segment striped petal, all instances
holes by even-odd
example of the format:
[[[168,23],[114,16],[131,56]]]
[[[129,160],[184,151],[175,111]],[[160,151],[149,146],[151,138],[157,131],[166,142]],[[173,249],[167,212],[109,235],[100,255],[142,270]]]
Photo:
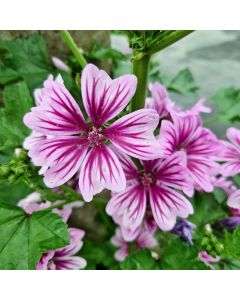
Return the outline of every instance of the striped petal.
[[[34,164],[41,166],[49,166],[49,169],[44,172],[44,181],[47,186],[51,188],[61,185],[68,181],[79,169],[88,148],[88,143],[86,140],[76,136],[70,137],[60,137],[50,138],[40,142],[34,145],[29,152],[29,156],[31,157]]]
[[[160,159],[158,164],[156,168],[156,178],[162,183],[167,186],[179,189],[188,188],[192,185],[187,175],[186,176],[187,171],[186,166],[186,154],[183,152],[176,152],[166,159]]]
[[[238,191],[233,192],[229,197],[227,201],[228,206],[232,207],[230,208],[238,209],[239,211],[240,207],[240,190],[236,190]]]
[[[75,134],[85,130],[87,130],[88,126],[84,119],[81,111],[78,105],[73,98],[64,85],[56,81],[50,80],[46,80],[44,84],[44,88],[42,90],[43,99],[41,105],[33,108],[31,112],[25,115],[24,120],[25,125],[32,129],[37,131],[46,135],[64,135]]]
[[[226,134],[228,138],[235,146],[238,150],[240,153],[240,130],[235,128],[230,128],[227,130],[227,134]]]
[[[112,150],[104,144],[99,145],[91,149],[85,158],[81,168],[79,180],[79,187],[85,201],[91,201],[94,195],[100,192],[105,188],[106,188],[112,191],[117,192],[124,190],[126,186],[126,179],[121,165],[118,158]]]
[[[99,127],[109,120],[113,118],[119,114],[128,104],[135,92],[137,83],[137,78],[133,75],[125,75],[113,80],[109,77],[105,71],[99,69],[95,66],[89,63],[84,69],[82,75],[81,82],[82,96],[85,109],[90,118],[95,126]]]
[[[54,262],[56,267],[56,270],[76,270],[83,269],[85,268],[87,264],[86,260],[81,257],[77,256],[65,256],[63,257],[58,257],[54,258]]]
[[[160,186],[154,185],[149,188],[150,205],[152,210],[153,216],[156,222],[161,230],[166,231],[171,230],[174,226],[176,222],[176,217],[178,216],[186,219],[188,215],[193,213],[193,209],[191,204],[183,195],[176,191],[172,189],[165,186]]]
[[[214,188],[211,178],[218,173],[219,169],[219,165],[210,159],[199,156],[188,155],[187,165],[188,171],[193,183],[200,186],[204,191],[208,192],[212,192]]]
[[[115,194],[110,200],[107,205],[106,210],[108,214],[112,216],[117,214],[122,216],[122,226],[129,229],[134,230],[139,227],[142,222],[146,209],[146,194],[143,187],[137,184],[135,184],[126,188],[123,192]]]
[[[61,249],[56,250],[55,253],[55,257],[70,256],[76,254],[81,248],[83,244],[82,239],[83,238],[85,233],[84,232],[83,230],[76,228],[69,228],[68,230],[70,234],[70,245],[67,246]]]
[[[159,117],[155,110],[149,109],[142,109],[135,112],[129,114],[121,118],[105,129],[103,133],[116,147],[130,156],[145,160],[148,160],[156,158],[161,157],[160,148],[159,144],[155,138],[153,133],[157,126],[159,121]]]

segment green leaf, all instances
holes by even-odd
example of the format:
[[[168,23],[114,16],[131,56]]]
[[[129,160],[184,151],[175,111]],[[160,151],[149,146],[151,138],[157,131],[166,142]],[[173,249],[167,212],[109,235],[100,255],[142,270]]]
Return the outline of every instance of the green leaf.
[[[240,226],[238,226],[233,232],[229,232],[225,231],[225,234],[223,242],[224,246],[224,252],[222,256],[222,257],[227,258],[240,259]]]
[[[212,99],[218,111],[218,115],[217,116],[221,121],[225,123],[234,122],[239,122],[240,120],[240,89],[230,88],[221,88],[223,89],[218,90],[214,96],[213,95]]]
[[[61,217],[48,211],[41,211],[35,212],[30,216],[25,214],[25,213],[22,209],[0,203],[0,269],[5,270],[11,269],[12,270],[34,270],[37,263],[41,257],[42,254],[55,249],[63,247],[69,243],[69,234],[67,230],[67,225],[63,222]]]
[[[151,256],[151,254],[150,250],[146,249],[142,249],[132,253],[120,264],[120,268],[123,270],[154,270],[158,269],[155,259]]]
[[[114,255],[115,247],[113,246],[108,242],[100,242],[94,241],[88,238],[85,238],[84,241],[83,249],[81,251],[81,256],[82,256],[88,261],[86,269],[90,270],[103,269],[115,269],[117,265],[117,263],[115,259],[114,260]]]
[[[122,60],[126,60],[127,59],[127,55],[124,54],[117,50],[110,47],[108,47],[100,45],[94,45],[94,46],[91,51],[90,51],[84,54],[86,55],[88,59],[108,60],[111,59],[114,61]]]
[[[46,44],[44,40],[41,36],[35,36],[31,37],[27,39],[19,39],[11,41],[0,41],[0,84],[6,84],[20,78],[26,81],[30,90],[32,91],[36,88],[41,86],[43,81],[45,80],[51,71],[50,65],[48,61]]]
[[[215,188],[213,192],[213,194],[216,200],[219,204],[224,203],[226,203],[227,198],[227,194],[221,189],[219,188]]]
[[[227,213],[221,206],[217,201],[213,194],[207,193],[196,193],[196,194],[192,200],[192,202],[194,209],[194,214],[192,215],[188,218],[190,222],[192,222],[198,226],[203,226],[206,224],[211,223],[224,217],[228,214]]]
[[[15,84],[7,86],[4,90],[4,95],[3,93],[4,101],[4,108],[0,109],[0,150],[7,148],[14,147],[21,147],[24,138],[29,134],[29,130],[23,123],[23,116],[29,111],[32,106],[32,99],[30,95],[27,87],[24,82],[20,82]]]
[[[27,196],[31,193],[33,192],[27,185],[23,183],[11,184],[7,182],[2,182],[0,185],[0,203],[2,202],[7,203],[12,205],[16,205],[19,201]],[[11,193],[8,192],[11,191]]]
[[[160,265],[161,269],[176,270],[193,270],[208,269],[198,258],[199,249],[195,246],[192,246],[183,241],[178,237],[172,236],[174,237],[170,237],[168,233],[167,236],[167,244],[168,244],[164,249],[163,255],[162,256],[160,260]]]
[[[189,69],[183,69],[185,70],[181,70],[170,82],[167,87],[168,89],[179,93],[187,96],[194,97],[196,96],[196,92],[198,89],[198,87],[194,80],[193,76]]]

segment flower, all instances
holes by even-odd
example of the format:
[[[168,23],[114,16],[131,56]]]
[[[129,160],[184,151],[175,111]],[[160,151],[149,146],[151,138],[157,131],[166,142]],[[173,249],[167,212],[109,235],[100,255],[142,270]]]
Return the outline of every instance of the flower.
[[[230,212],[231,210],[232,216],[224,218],[220,222],[221,225],[229,230],[231,230],[235,228],[236,226],[240,225],[240,190],[237,190],[232,193],[231,193],[229,197],[228,196],[227,204],[229,207]]]
[[[62,60],[57,57],[53,56],[52,58],[52,62],[55,67],[60,70],[67,72],[69,71],[69,68],[67,64],[62,61]]]
[[[233,176],[239,173],[240,173],[240,130],[235,128],[229,128],[226,134],[231,143],[230,143],[226,141],[222,141],[222,144],[224,148],[224,150],[221,156],[221,160],[228,161],[222,165],[220,171],[220,173],[224,176],[228,177],[229,176]]]
[[[212,265],[212,263],[217,262],[221,259],[219,258],[221,257],[217,256],[215,258],[210,255],[205,251],[200,251],[202,252],[199,252],[198,258],[207,266],[213,270],[215,269]]]
[[[114,151],[107,144],[113,143],[117,148],[134,157],[145,160],[160,157],[160,147],[153,133],[159,122],[159,118],[155,110],[149,109],[142,109],[121,117],[109,126],[108,121],[116,117],[128,104],[135,92],[137,81],[135,75],[126,75],[113,80],[103,71],[89,63],[83,70],[81,81],[81,86],[83,102],[86,112],[89,117],[89,123],[85,120],[79,107],[64,85],[52,80],[46,80],[42,91],[43,99],[41,104],[25,115],[24,122],[29,128],[50,137],[31,146],[29,154],[34,164],[40,166],[49,166],[44,173],[44,183],[51,188],[64,184],[80,170],[79,187],[85,201],[91,201],[94,195],[100,192],[105,188],[116,192],[124,190],[126,186],[126,179],[120,163]]]
[[[69,228],[70,238],[70,244],[60,249],[50,251],[43,255],[40,260],[37,264],[36,269],[39,270],[75,270],[82,269],[86,267],[86,260],[78,256],[74,256],[82,247],[83,244],[82,239],[84,235],[84,231],[76,228]]]
[[[170,99],[169,96],[167,89],[164,86],[157,82],[154,83],[150,84],[149,85],[149,90],[151,91],[152,97],[150,98],[149,96],[146,100],[146,105],[145,103],[146,108],[151,108],[156,110],[160,118],[160,119],[165,117],[169,115],[169,110],[170,106],[174,105]]]
[[[168,92],[165,86],[164,86],[157,82],[149,84],[149,89],[151,93],[152,97],[147,97],[146,102],[146,107],[155,109],[158,113],[160,118],[161,119],[166,117],[171,118],[171,113],[175,113],[179,116],[186,117],[184,116],[194,115],[198,117],[199,121],[200,122],[201,122],[200,115],[201,112],[207,113],[211,113],[211,108],[207,106],[204,105],[206,99],[204,98],[199,99],[193,107],[189,109],[185,110],[184,110],[178,105],[171,100]]]
[[[116,231],[115,236],[112,237],[111,242],[111,243],[116,246],[121,248],[114,253],[115,260],[122,261],[128,256],[129,252],[129,242],[125,240],[123,236],[120,228],[117,228]],[[145,248],[152,249],[156,247],[158,243],[157,242],[153,235],[148,232],[149,231],[141,230],[139,229],[137,234],[134,240],[134,250]]]
[[[186,218],[189,214],[193,213],[193,209],[191,203],[178,191],[184,188],[188,188],[189,183],[186,174],[186,170],[184,165],[185,155],[182,151],[174,154],[165,159],[158,159],[150,161],[142,161],[142,168],[140,171],[132,160],[122,153],[118,152],[118,156],[123,166],[127,180],[127,188],[122,192],[118,193],[114,193],[107,205],[106,210],[109,215],[113,216],[117,214],[122,216],[122,222],[121,226],[128,228],[133,231],[141,225],[148,209],[151,209],[152,215],[159,228],[166,231],[172,229],[176,222],[176,216]]]
[[[172,155],[175,151],[183,151],[186,153],[187,163],[187,172],[194,186],[197,185],[203,190],[207,192],[213,192],[213,185],[211,182],[211,177],[217,174],[219,166],[213,159],[213,157],[219,149],[219,143],[215,135],[208,129],[204,128],[200,125],[198,116],[194,115],[187,115],[183,117],[179,116],[175,113],[171,113],[173,121],[173,123],[167,120],[163,120],[161,124],[159,137],[159,141],[163,155],[168,156]],[[193,195],[193,188],[192,190],[186,191],[190,197]]]
[[[192,239],[193,230],[196,228],[196,225],[192,223],[185,219],[179,218],[176,223],[171,232],[176,234],[177,235],[178,235],[188,242],[191,246],[193,244]]]

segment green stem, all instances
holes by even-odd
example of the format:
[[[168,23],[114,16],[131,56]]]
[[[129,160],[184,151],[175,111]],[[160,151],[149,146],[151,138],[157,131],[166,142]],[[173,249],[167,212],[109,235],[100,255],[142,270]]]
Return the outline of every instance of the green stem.
[[[82,68],[84,68],[86,66],[87,62],[82,54],[79,49],[75,42],[68,31],[66,30],[60,30],[60,33],[62,37],[71,51]]]
[[[156,44],[148,49],[147,53],[151,56],[153,54],[169,46],[183,38],[193,32],[193,30],[178,30],[174,31],[161,40]]]
[[[146,95],[147,85],[148,69],[150,57],[148,55],[144,55],[141,59],[135,60],[132,61],[132,73],[137,76],[138,81],[137,88],[134,97],[132,98],[131,105],[131,111],[136,111],[136,110],[144,108]]]

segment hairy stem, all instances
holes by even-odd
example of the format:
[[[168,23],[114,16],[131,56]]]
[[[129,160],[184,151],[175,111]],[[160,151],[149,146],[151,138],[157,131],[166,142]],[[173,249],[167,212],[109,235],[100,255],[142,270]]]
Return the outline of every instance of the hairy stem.
[[[60,30],[60,33],[63,39],[66,43],[69,48],[72,52],[78,62],[83,69],[86,66],[87,62],[81,52],[70,34],[67,30]]]

